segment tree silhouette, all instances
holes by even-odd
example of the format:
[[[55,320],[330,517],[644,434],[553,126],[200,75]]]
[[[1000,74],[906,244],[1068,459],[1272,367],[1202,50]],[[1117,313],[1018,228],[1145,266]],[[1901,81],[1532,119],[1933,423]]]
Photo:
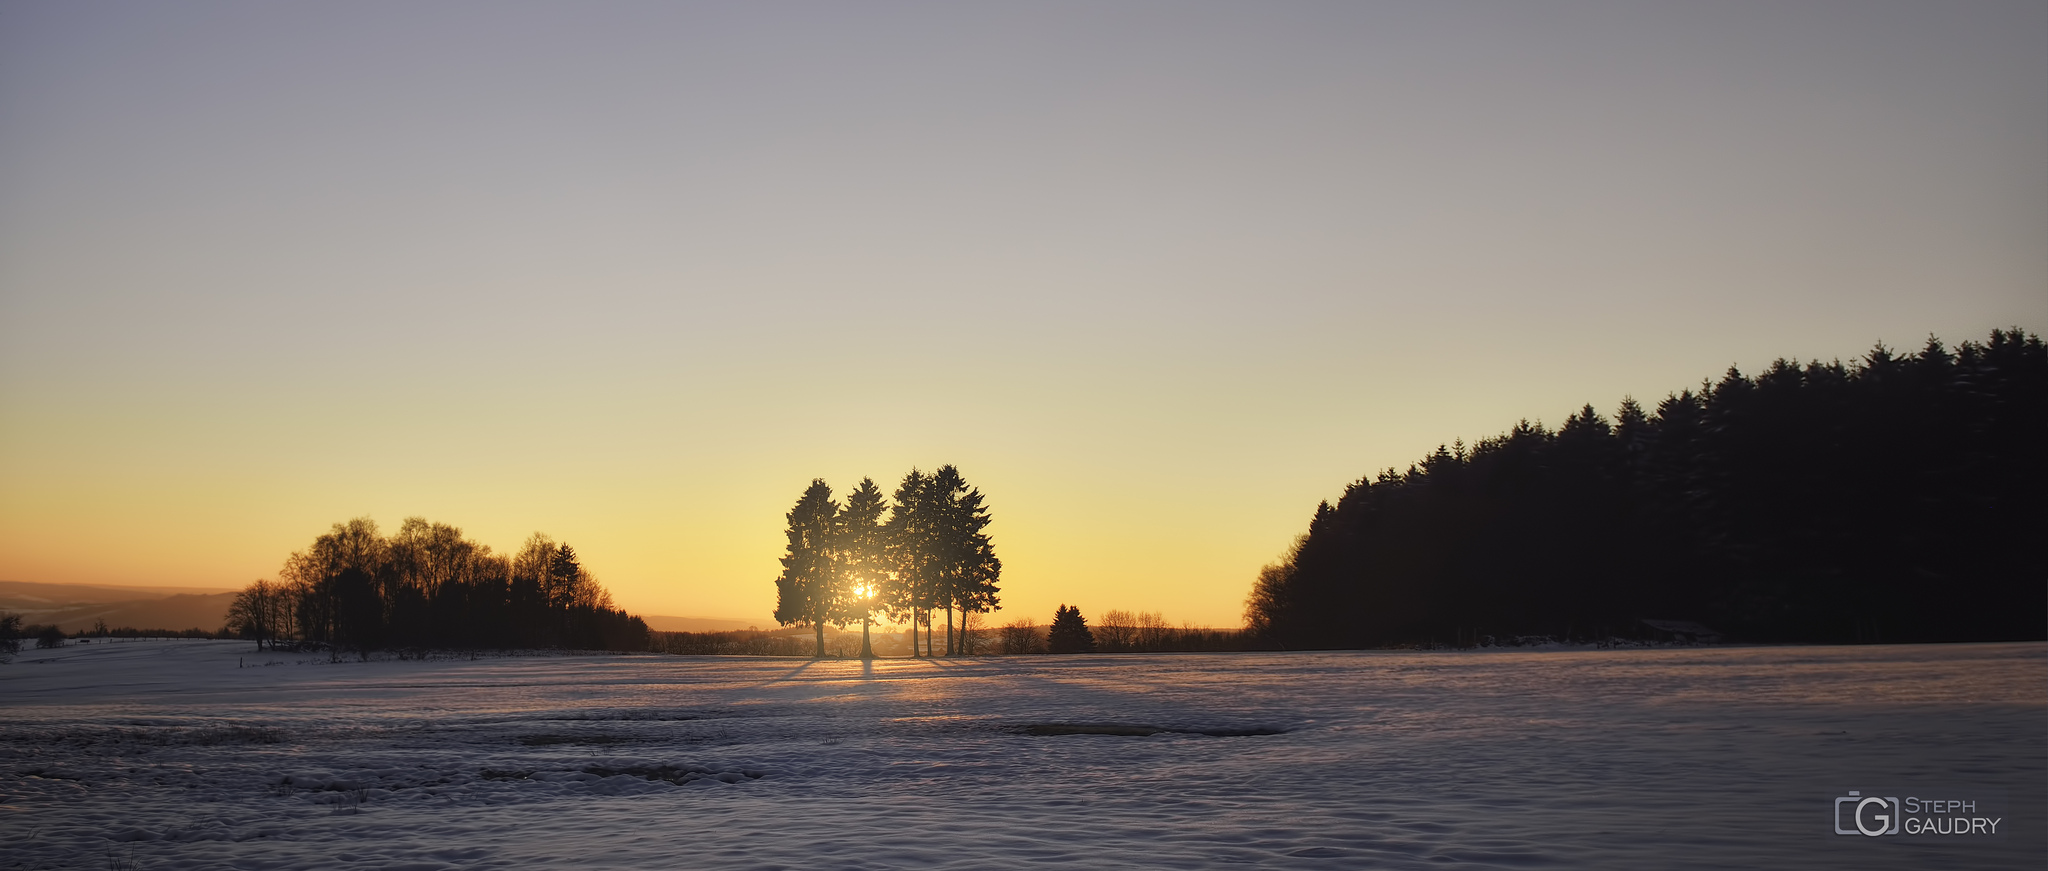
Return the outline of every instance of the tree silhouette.
[[[22,628],[22,619],[20,615],[0,613],[0,662],[7,662],[15,654],[19,653]]]
[[[1057,608],[1048,636],[1048,650],[1053,653],[1079,653],[1094,652],[1095,640],[1077,606],[1062,605]]]
[[[861,659],[873,659],[870,626],[875,609],[882,606],[881,593],[890,576],[886,529],[882,524],[882,515],[887,509],[887,500],[871,478],[863,478],[836,518],[836,564],[841,575],[841,601],[835,615],[840,627],[858,619],[862,628]]]
[[[863,626],[862,657],[872,657],[870,625],[877,610],[908,624],[913,657],[936,653],[931,637],[933,608],[946,608],[946,655],[960,653],[968,614],[988,613],[998,607],[1001,564],[986,529],[991,519],[982,493],[967,484],[955,466],[947,465],[930,474],[912,468],[888,500],[870,478],[864,478],[841,509],[823,479],[815,479],[787,517],[789,545],[778,581],[777,620],[784,625],[807,623],[816,629],[816,650],[823,656],[823,623],[830,622],[842,629],[856,621]],[[957,630],[952,615],[957,608],[963,617]],[[918,626],[925,626],[925,639],[918,639]]]
[[[230,631],[255,641],[259,651],[278,638],[286,621],[280,619],[282,610],[278,603],[283,597],[278,589],[267,580],[258,579],[234,597],[230,605],[225,624]],[[106,629],[103,621],[97,621],[94,632],[104,637]]]
[[[1404,470],[1389,469],[1351,484],[1336,503],[1319,505],[1305,533],[1279,562],[1262,569],[1247,600],[1246,624],[1265,644],[1290,648],[1504,643],[1525,635],[1589,639],[1640,634],[1643,618],[1694,619],[1754,640],[1838,642],[2039,639],[2048,637],[2048,564],[2034,543],[2047,525],[2048,355],[2039,338],[2014,328],[1950,349],[1932,336],[1917,353],[1899,354],[1881,344],[1855,363],[1776,361],[1753,377],[1731,367],[1717,380],[1671,394],[1652,412],[1625,398],[1611,423],[1588,405],[1569,415],[1557,431],[1527,421],[1467,449],[1442,447]]]
[[[335,641],[338,648],[354,648],[362,659],[367,660],[370,651],[381,646],[385,639],[383,605],[375,574],[362,568],[349,566],[327,581],[331,585],[336,617]]]
[[[1035,623],[1026,617],[1002,626],[999,632],[1000,652],[1007,655],[1023,654],[1045,652],[1044,636]]]
[[[886,543],[892,577],[886,589],[886,602],[892,616],[909,622],[913,656],[922,656],[929,642],[921,649],[916,635],[920,622],[929,627],[928,611],[937,604],[941,569],[940,547],[942,540],[933,477],[912,469],[903,479],[893,496]]]
[[[781,625],[810,624],[815,632],[815,658],[825,657],[823,634],[825,624],[840,614],[842,580],[834,564],[833,551],[839,505],[833,500],[831,489],[822,479],[814,479],[786,517],[789,524],[787,532],[788,548],[781,560],[783,571],[777,580],[778,602],[774,617]]]
[[[313,645],[337,655],[350,649],[367,658],[371,650],[392,647],[574,647],[625,650],[647,649],[645,622],[613,608],[611,599],[570,548],[536,532],[515,559],[492,554],[489,547],[464,539],[459,529],[409,517],[393,537],[385,540],[367,517],[336,524],[307,549],[288,556],[275,584],[259,580],[238,594],[230,609],[229,630],[264,644]]]
[[[930,478],[927,505],[932,515],[931,546],[934,550],[936,601],[945,607],[947,615],[946,655],[954,655],[960,648],[953,626],[953,609],[983,613],[994,610],[999,603],[997,582],[1002,568],[985,529],[991,520],[980,491],[969,486],[954,465],[944,465]]]

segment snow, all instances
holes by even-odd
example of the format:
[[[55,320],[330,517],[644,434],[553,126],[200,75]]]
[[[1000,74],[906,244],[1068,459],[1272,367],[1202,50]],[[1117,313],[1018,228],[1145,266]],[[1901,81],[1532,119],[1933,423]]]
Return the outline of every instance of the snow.
[[[244,641],[100,642],[24,653],[0,671],[0,868],[930,868],[1141,867],[1416,868],[2041,867],[2048,839],[2048,644],[1097,656],[857,661],[585,655],[328,663],[323,656],[255,651]],[[2003,791],[2009,802],[2008,835],[1997,839],[1866,839],[1830,833],[1831,800],[1846,790],[1895,783]]]

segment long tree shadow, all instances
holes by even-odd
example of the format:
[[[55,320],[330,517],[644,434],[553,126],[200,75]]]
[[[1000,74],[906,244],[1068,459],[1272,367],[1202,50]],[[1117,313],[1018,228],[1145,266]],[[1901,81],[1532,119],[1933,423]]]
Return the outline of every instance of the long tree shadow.
[[[752,686],[757,688],[792,680],[793,680],[822,660],[808,660],[786,673],[759,683]]]
[[[933,658],[893,657],[877,657],[871,660],[862,660],[858,677],[862,680],[886,681],[893,680],[920,680],[938,676],[950,677],[957,673],[958,663],[946,663]]]

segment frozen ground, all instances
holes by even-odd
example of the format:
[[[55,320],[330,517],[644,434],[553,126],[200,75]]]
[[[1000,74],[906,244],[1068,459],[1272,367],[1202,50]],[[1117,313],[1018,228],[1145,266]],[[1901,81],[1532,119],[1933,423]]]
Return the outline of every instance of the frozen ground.
[[[330,664],[232,642],[168,641],[84,645],[25,653],[0,674],[0,868],[987,868],[991,867],[1582,868],[1895,867],[2040,868],[2048,858],[2048,645],[1112,656],[818,663],[774,659],[593,656]],[[1830,832],[1833,796],[1903,784],[2004,790],[2009,835],[1992,840],[1839,837]]]

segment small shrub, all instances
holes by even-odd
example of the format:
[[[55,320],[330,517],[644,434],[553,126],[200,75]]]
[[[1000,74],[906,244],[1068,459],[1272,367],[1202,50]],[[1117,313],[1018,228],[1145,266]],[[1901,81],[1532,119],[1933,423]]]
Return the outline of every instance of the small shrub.
[[[356,789],[343,791],[333,807],[333,814],[357,814],[361,813],[363,805],[368,801],[367,788],[358,788]]]

